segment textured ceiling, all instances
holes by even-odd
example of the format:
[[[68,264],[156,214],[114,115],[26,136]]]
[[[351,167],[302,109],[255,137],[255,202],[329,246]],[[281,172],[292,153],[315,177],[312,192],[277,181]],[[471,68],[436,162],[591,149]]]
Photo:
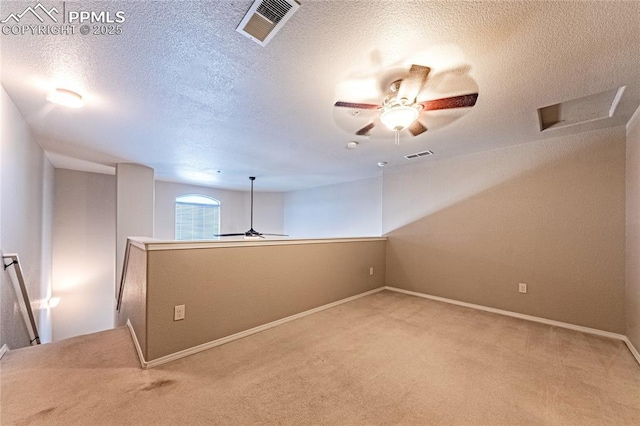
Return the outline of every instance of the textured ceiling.
[[[89,161],[107,166],[120,162],[137,162],[154,168],[159,179],[246,190],[248,175],[259,176],[259,190],[291,190],[380,175],[377,161],[387,161],[390,168],[408,164],[404,155],[428,149],[436,155],[414,161],[423,162],[626,123],[640,104],[640,2],[595,2],[323,1],[307,0],[265,48],[234,31],[252,1],[66,2],[67,8],[126,12],[122,36],[81,35],[61,36],[0,35],[2,84],[56,164],[73,167],[75,158],[84,170]],[[402,133],[400,146],[393,145],[393,133],[379,128],[369,137],[353,135],[359,124],[370,119],[366,111],[356,117],[332,107],[337,100],[380,103],[386,84],[414,63],[433,68],[419,101],[477,90],[479,97],[475,108],[427,113],[422,120],[430,130],[415,138]],[[540,132],[536,109],[622,87],[627,86],[612,118]],[[56,85],[74,89],[85,95],[85,108],[68,111],[45,102],[46,92]],[[38,2],[1,1],[0,19]],[[361,142],[357,150],[344,149],[350,140]],[[41,2],[46,6],[61,6],[61,2]]]

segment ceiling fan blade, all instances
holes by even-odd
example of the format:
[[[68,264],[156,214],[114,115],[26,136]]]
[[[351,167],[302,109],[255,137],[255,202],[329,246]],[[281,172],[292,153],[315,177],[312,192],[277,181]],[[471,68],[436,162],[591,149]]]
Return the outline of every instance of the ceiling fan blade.
[[[371,123],[366,126],[362,128],[356,132],[356,135],[363,136],[368,136],[370,131],[371,130],[375,127],[375,123]]]
[[[278,234],[266,233],[262,233],[259,235],[274,236],[290,236],[287,234]]]
[[[224,237],[239,236],[243,236],[246,234],[244,233],[232,233],[230,234],[216,234],[212,236],[217,237]]]
[[[463,95],[445,98],[422,102],[425,111],[429,111],[436,110],[456,108],[465,107],[471,107],[475,105],[479,93],[475,93],[471,94]]]
[[[344,107],[358,109],[377,109],[381,107],[378,105],[362,103],[354,103],[338,101],[333,105],[336,107]]]
[[[413,136],[417,136],[427,131],[427,128],[418,121],[417,120],[409,126],[408,129],[411,133]]]
[[[402,81],[398,90],[398,99],[406,98],[412,103],[414,102],[418,94],[422,88],[431,69],[428,67],[413,64],[411,67],[407,76]]]

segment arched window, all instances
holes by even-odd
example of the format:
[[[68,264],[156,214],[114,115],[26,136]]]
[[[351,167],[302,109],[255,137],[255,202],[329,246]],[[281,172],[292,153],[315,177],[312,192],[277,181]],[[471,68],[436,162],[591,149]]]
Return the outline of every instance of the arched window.
[[[203,195],[190,194],[176,197],[175,210],[175,240],[196,240],[215,239],[214,235],[219,233],[220,225],[220,204],[219,200]]]

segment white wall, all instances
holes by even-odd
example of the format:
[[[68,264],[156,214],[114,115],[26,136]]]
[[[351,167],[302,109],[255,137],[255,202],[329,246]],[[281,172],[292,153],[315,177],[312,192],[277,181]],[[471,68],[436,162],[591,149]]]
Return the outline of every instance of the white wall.
[[[55,199],[55,169],[45,155],[42,160],[43,164],[42,219],[42,224],[43,228],[41,246],[41,293],[46,301],[52,296],[53,289],[52,285],[53,279],[53,223]],[[41,326],[39,331],[42,343],[53,341],[53,324],[52,315],[54,310],[44,306],[39,313]]]
[[[0,94],[1,179],[0,204],[1,208],[0,241],[0,249],[4,254],[17,253],[20,258],[28,291],[43,343],[49,340],[51,332],[51,325],[48,320],[48,307],[40,308],[48,298],[50,290],[51,238],[51,193],[53,185],[53,168],[31,133],[25,121],[3,88]],[[1,339],[0,344],[6,344],[11,348],[17,348],[29,345],[27,330],[19,310],[19,306],[7,272],[0,270]]]
[[[357,237],[368,236],[380,236],[382,231],[382,177],[365,179],[285,193],[285,232],[293,238]]]
[[[143,165],[128,163],[118,163],[116,167],[116,280],[114,284],[114,296],[119,291],[119,287],[127,241],[128,237],[154,237],[154,199],[155,193],[154,170]]]
[[[2,249],[2,212],[3,208],[2,193],[2,168],[3,148],[5,144],[5,132],[8,132],[4,124],[9,120],[5,118],[5,111],[8,107],[6,97],[6,93],[3,87],[0,100],[0,261],[2,261],[3,250]],[[6,342],[3,317],[2,313],[9,309],[10,304],[5,305],[8,298],[4,293],[2,289],[5,288],[5,274],[0,270],[0,348],[6,348],[4,346]]]
[[[214,188],[189,185],[168,182],[156,181],[155,188],[155,238],[165,240],[173,240],[175,236],[175,200],[177,196],[189,194],[199,194],[213,197],[221,202],[220,218],[221,222],[221,233],[244,233],[250,228],[250,193],[246,191],[233,191]],[[283,233],[283,223],[284,197],[283,193],[254,192],[254,230],[265,233]]]
[[[53,311],[53,339],[57,340],[112,328],[114,323],[115,311],[114,285],[115,279],[115,243],[116,239],[115,222],[116,183],[115,176],[61,169],[55,169],[55,200],[53,246],[53,296],[60,297],[60,303]]]
[[[626,335],[640,352],[640,107],[627,127],[626,156],[626,294],[625,307]]]
[[[57,340],[111,328],[113,324],[115,312],[114,283],[116,279],[116,176],[61,169],[55,169],[55,204],[53,246],[53,295],[61,298],[60,304],[53,311],[53,339]],[[162,182],[155,182],[155,239],[174,239],[175,196],[193,193],[208,195],[220,200],[222,205],[223,232],[244,232],[248,229],[250,197],[248,192],[229,191],[203,187]],[[264,232],[283,233],[283,193],[255,193],[255,228]]]

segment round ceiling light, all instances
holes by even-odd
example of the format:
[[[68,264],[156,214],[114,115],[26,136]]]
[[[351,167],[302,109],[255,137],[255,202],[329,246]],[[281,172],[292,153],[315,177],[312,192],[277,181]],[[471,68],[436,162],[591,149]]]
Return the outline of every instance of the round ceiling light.
[[[406,105],[397,105],[384,110],[380,117],[382,123],[391,130],[400,131],[410,126],[419,116],[419,111],[414,107]]]
[[[47,100],[53,103],[70,108],[78,108],[82,107],[84,103],[81,95],[73,91],[66,89],[60,88],[56,88],[47,95]]]
[[[354,149],[358,147],[359,143],[355,141],[351,141],[347,143],[346,146],[347,149]]]

